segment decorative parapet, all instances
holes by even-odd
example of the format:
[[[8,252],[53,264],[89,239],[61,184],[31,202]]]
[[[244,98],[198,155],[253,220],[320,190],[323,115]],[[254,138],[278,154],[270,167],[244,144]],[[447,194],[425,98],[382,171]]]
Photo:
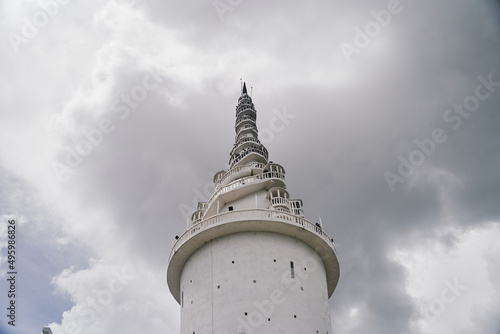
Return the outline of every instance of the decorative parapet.
[[[235,222],[245,220],[266,220],[284,222],[292,225],[299,226],[318,235],[334,249],[335,249],[334,243],[324,231],[317,225],[302,217],[295,215],[278,211],[261,209],[248,209],[244,210],[225,212],[200,221],[199,223],[192,226],[181,235],[172,249],[169,259],[170,260],[178,248],[194,235],[214,226],[224,224],[230,222]]]
[[[191,254],[204,244],[216,238],[235,233],[251,231],[255,233],[259,231],[277,233],[290,236],[302,241],[314,249],[324,262],[327,276],[328,296],[332,294],[337,284],[339,276],[339,267],[334,243],[318,224],[313,223],[299,216],[279,211],[260,209],[246,209],[221,213],[202,220],[185,231],[177,240],[169,256],[169,270],[167,274],[167,281],[174,297],[178,302],[180,298],[180,291],[179,287],[180,275],[183,266]]]

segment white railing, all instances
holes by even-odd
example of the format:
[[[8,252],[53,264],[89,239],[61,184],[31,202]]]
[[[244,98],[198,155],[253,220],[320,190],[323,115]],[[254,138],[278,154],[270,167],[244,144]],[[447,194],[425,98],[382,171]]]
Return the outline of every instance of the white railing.
[[[207,207],[208,209],[219,196],[228,192],[229,191],[240,188],[246,185],[253,183],[257,181],[269,179],[278,179],[285,180],[285,174],[280,173],[276,172],[268,172],[264,173],[251,176],[245,177],[241,179],[233,181],[226,186],[216,190],[212,196],[207,202]]]
[[[271,204],[274,205],[284,205],[289,206],[289,201],[287,199],[280,197],[273,197],[275,198],[271,198]]]
[[[236,137],[239,137],[242,132],[250,129],[251,130],[255,131],[255,133],[258,133],[258,129],[257,129],[256,125],[253,125],[247,124],[242,126],[241,126],[236,133]]]
[[[239,103],[237,107],[236,105],[236,110],[243,108],[244,106],[248,106],[252,107],[253,103],[249,101],[251,100],[247,98],[244,98],[249,102],[244,102],[244,101]]]
[[[228,177],[243,170],[260,169],[264,169],[266,165],[262,163],[261,163],[256,162],[251,164],[247,165],[238,166],[234,167],[222,174],[216,182],[215,188],[217,189],[226,179]]]
[[[236,142],[233,146],[233,148],[230,153],[230,155],[233,155],[235,150],[236,150],[241,146],[246,143],[250,142],[255,143],[259,145],[261,145],[259,140],[257,138],[251,137],[244,137]]]
[[[266,159],[267,161],[268,157],[268,153],[266,149],[261,146],[263,149],[252,147],[245,149],[241,154],[230,161],[230,165],[234,165],[235,164],[241,160],[246,156],[251,153],[256,153],[260,155]]]
[[[244,112],[248,110],[250,110],[250,111],[255,113],[256,112],[252,107],[251,105],[245,104],[244,106],[246,107],[239,109],[241,110],[237,110],[236,114],[237,116]]]
[[[248,120],[250,120],[254,122],[254,123],[256,122],[256,118],[249,115],[245,115],[237,117],[236,122],[235,120],[235,125],[237,128],[237,125],[243,121]]]
[[[268,220],[275,221],[301,227],[318,235],[331,247],[335,250],[334,244],[326,233],[317,225],[301,217],[291,214],[279,211],[260,209],[248,209],[245,210],[226,212],[216,215],[202,221],[185,231],[179,238],[172,249],[169,259],[169,261],[178,249],[193,236],[214,226],[232,222],[252,220]]]
[[[227,192],[258,181],[273,178],[278,178],[284,180],[286,175],[281,173],[275,172],[268,172],[260,174],[253,176],[251,176],[236,180],[225,186],[215,191],[207,203],[206,208],[210,207],[218,196]]]
[[[239,140],[234,144],[234,148],[232,149],[236,148],[242,144],[246,142],[254,142],[260,144],[260,142],[257,138],[253,137],[245,137]]]

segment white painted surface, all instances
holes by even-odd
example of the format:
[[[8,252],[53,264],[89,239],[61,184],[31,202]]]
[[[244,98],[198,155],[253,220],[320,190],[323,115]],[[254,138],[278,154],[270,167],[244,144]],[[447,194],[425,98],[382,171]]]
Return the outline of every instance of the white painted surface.
[[[291,237],[269,232],[241,232],[215,239],[198,249],[187,261],[181,274],[181,287],[182,303],[181,312],[182,334],[203,333],[221,334],[230,333],[301,333],[331,333],[326,277],[323,261],[310,246]],[[295,277],[291,278],[290,261],[293,261]]]

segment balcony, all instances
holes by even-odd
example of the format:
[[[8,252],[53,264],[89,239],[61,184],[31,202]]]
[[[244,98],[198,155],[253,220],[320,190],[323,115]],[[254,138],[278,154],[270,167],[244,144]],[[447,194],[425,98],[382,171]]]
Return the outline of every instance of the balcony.
[[[244,196],[261,188],[265,188],[269,182],[262,182],[265,181],[274,181],[276,184],[279,180],[283,187],[285,186],[284,182],[285,176],[284,174],[275,172],[268,172],[239,179],[227,185],[216,190],[207,203],[206,209],[204,213],[204,217],[209,217],[218,213],[214,205],[219,198],[222,202],[221,205],[228,201],[232,201],[239,197]]]
[[[225,212],[201,221],[184,232],[176,242],[169,256],[169,265],[167,273],[167,280],[170,291],[178,302],[180,298],[180,278],[184,264],[195,251],[211,240],[231,234],[242,232],[271,232],[289,236],[303,242],[311,247],[321,258],[325,265],[327,279],[328,297],[332,294],[337,284],[339,276],[339,266],[333,241],[320,227],[301,217],[280,211],[259,209],[249,209],[237,211]]]
[[[258,129],[257,129],[256,125],[246,124],[237,128],[236,133],[236,138],[245,133],[253,132],[256,134],[258,133]]]
[[[289,195],[285,188],[278,187],[274,187],[269,190],[268,194],[270,206],[270,209],[286,212],[290,213],[292,211],[290,206],[289,199],[288,200]]]
[[[235,127],[239,127],[237,126],[244,121],[249,121],[254,123],[254,125],[256,121],[256,117],[248,115],[244,115],[237,117],[237,118],[235,122]]]
[[[254,106],[253,103],[246,103],[244,102],[240,104],[236,107],[236,115],[237,115],[243,112],[243,111],[250,110],[253,112],[255,112]]]
[[[193,213],[191,217],[192,224],[194,225],[198,223],[202,220],[204,211],[203,209],[199,209]]]
[[[303,204],[302,200],[298,199],[289,199],[289,203],[292,214],[293,213],[300,216],[303,216],[303,211],[302,206],[303,208]]]
[[[239,140],[234,144],[233,148],[230,153],[230,155],[233,155],[236,150],[246,144],[249,146],[255,146],[253,145],[248,145],[249,144],[256,144],[260,146],[261,146],[261,143],[260,142],[257,138],[253,137],[246,137]]]
[[[266,165],[262,163],[258,163],[256,162],[248,165],[238,166],[232,168],[227,171],[222,171],[218,173],[214,176],[214,180],[216,191],[223,184],[232,176],[236,174],[242,173],[248,173],[248,176],[250,176],[253,170],[262,170],[264,169]]]
[[[252,147],[244,149],[239,155],[232,155],[229,164],[232,166],[241,161],[248,155],[253,153],[261,156],[263,161],[261,161],[262,163],[267,162],[268,157],[268,153],[266,149],[262,146],[261,147],[263,148]]]

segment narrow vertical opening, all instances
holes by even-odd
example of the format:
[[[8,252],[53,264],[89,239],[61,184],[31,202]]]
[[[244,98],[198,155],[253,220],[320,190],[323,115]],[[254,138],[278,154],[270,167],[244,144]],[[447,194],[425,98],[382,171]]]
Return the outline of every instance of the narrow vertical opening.
[[[294,278],[295,277],[294,270],[294,264],[292,260],[290,263],[291,274],[291,278]]]

